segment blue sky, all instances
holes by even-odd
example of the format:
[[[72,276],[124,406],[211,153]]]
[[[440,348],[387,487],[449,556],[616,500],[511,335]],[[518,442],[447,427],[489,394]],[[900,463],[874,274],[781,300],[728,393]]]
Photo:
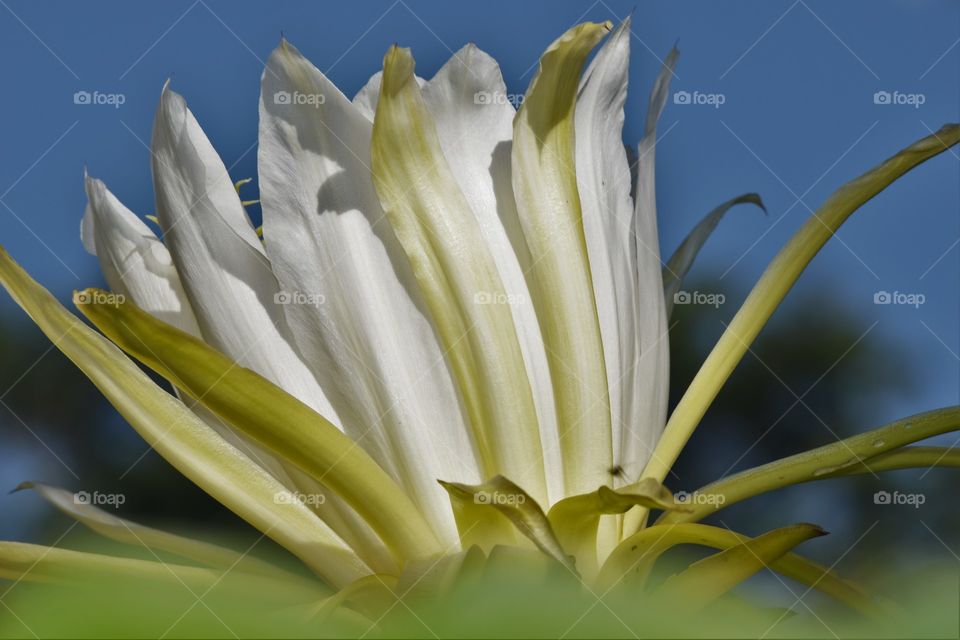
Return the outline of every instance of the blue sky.
[[[383,53],[394,41],[413,48],[420,75],[430,75],[458,48],[471,40],[498,59],[511,92],[524,92],[539,54],[559,33],[580,20],[618,20],[633,11],[633,51],[625,139],[632,144],[639,138],[649,89],[661,59],[676,41],[682,53],[672,90],[722,97],[723,105],[669,103],[661,123],[657,181],[663,248],[670,252],[699,217],[722,200],[747,191],[759,191],[770,209],[766,219],[748,209],[734,210],[703,254],[695,272],[723,277],[741,294],[716,313],[718,322],[729,319],[744,292],[791,234],[836,187],[944,123],[960,120],[960,3],[930,0],[820,2],[813,0],[748,2],[492,1],[235,2],[190,0],[146,4],[118,1],[63,3],[1,0],[0,27],[7,95],[0,103],[0,240],[29,271],[63,298],[74,288],[99,282],[95,260],[82,252],[77,229],[84,205],[83,169],[102,179],[130,207],[142,215],[153,212],[148,149],[154,108],[163,82],[171,75],[237,179],[256,175],[257,96],[263,63],[282,33],[351,96],[380,65]],[[958,401],[960,342],[960,162],[955,148],[916,170],[857,213],[814,262],[797,291],[841,299],[858,312],[864,328],[908,349],[921,384],[912,396],[876,399],[876,421]],[[924,294],[923,306],[874,305],[877,291]],[[123,94],[123,105],[73,104],[77,91]],[[875,104],[876,92],[889,92],[892,100],[923,104]],[[4,297],[0,310],[13,315],[13,304]]]

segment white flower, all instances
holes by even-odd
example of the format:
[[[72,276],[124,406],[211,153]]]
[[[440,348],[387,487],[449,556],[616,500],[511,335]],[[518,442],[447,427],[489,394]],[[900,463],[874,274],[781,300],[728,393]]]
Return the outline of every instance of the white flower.
[[[507,96],[497,62],[471,44],[458,51],[429,81],[416,81],[409,51],[391,48],[379,73],[351,101],[285,40],[270,57],[263,78],[260,106],[259,184],[263,215],[263,241],[257,236],[225,167],[181,96],[164,86],[154,128],[152,154],[161,242],[96,179],[87,178],[90,205],[83,224],[85,244],[98,255],[108,284],[148,312],[200,338],[246,368],[250,368],[317,411],[363,447],[414,500],[445,548],[459,547],[450,499],[437,480],[474,484],[502,473],[546,508],[566,497],[637,478],[664,424],[668,351],[653,192],[653,115],[638,170],[643,187],[635,206],[627,157],[621,138],[629,56],[629,21],[611,33],[577,87],[581,64],[610,25],[584,25],[555,42],[518,115]],[[277,476],[284,463],[264,450],[250,452]],[[316,296],[323,304],[299,304],[282,293]],[[477,294],[494,295],[494,304],[476,304]],[[323,96],[322,100],[294,100],[291,96]],[[662,109],[662,92],[651,108]]]
[[[494,60],[471,44],[458,51],[431,80],[418,79],[409,50],[391,47],[378,74],[351,101],[285,40],[271,55],[261,83],[258,180],[263,211],[262,239],[253,226],[229,173],[182,97],[164,85],[154,126],[152,165],[161,238],[93,177],[85,179],[89,203],[82,225],[83,243],[95,255],[114,296],[77,294],[78,307],[110,341],[67,312],[3,252],[0,273],[4,286],[161,455],[211,495],[294,553],[326,581],[340,588],[372,573],[397,576],[413,561],[477,546],[532,543],[588,580],[605,580],[630,563],[645,531],[647,508],[684,510],[660,484],[710,402],[800,272],[847,216],[902,173],[957,141],[956,125],[924,139],[838,192],[783,250],[731,324],[666,425],[669,308],[696,253],[724,213],[736,203],[761,201],[752,193],[721,205],[695,229],[661,273],[654,188],[655,126],[665,103],[676,52],[671,52],[653,89],[633,180],[622,138],[630,40],[628,20],[618,27],[589,23],[574,27],[550,46],[517,111]],[[43,496],[101,533],[128,541],[129,524],[40,485]],[[149,529],[154,545],[225,569],[235,556]],[[757,537],[756,556],[784,552],[820,531],[804,525]],[[786,475],[746,479],[739,493],[712,492],[728,504],[777,486]],[[696,540],[722,547],[741,543],[735,535],[698,525]],[[171,381],[177,398],[155,384],[117,346]],[[814,566],[795,560],[793,577],[819,583]],[[586,70],[588,54],[606,38]]]

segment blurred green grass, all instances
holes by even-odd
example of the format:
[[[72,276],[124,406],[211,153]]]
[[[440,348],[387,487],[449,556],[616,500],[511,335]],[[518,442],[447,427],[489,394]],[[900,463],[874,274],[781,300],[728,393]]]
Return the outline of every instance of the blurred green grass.
[[[20,583],[2,599],[7,615],[0,615],[0,637],[81,638],[220,638],[243,637],[297,638],[305,637],[444,638],[648,638],[955,638],[958,632],[958,576],[955,570],[928,570],[899,581],[903,611],[888,619],[870,621],[836,607],[785,599],[781,606],[757,606],[748,595],[728,596],[699,613],[685,610],[683,601],[651,610],[643,594],[594,594],[562,575],[538,576],[502,566],[479,581],[471,581],[442,596],[417,594],[415,589],[394,603],[384,615],[364,618],[344,611],[324,619],[311,619],[303,606],[278,607],[266,605],[255,589],[243,594],[215,587],[207,593],[195,593],[180,585],[93,583],[83,588]],[[797,587],[794,592],[801,597],[805,590]]]

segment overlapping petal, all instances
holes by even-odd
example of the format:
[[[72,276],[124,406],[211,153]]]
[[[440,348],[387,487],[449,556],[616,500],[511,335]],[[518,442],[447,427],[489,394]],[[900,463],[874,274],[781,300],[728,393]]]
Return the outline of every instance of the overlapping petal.
[[[523,234],[532,257],[529,281],[542,332],[554,386],[557,409],[566,494],[584,493],[611,482],[612,449],[609,400],[601,336],[584,233],[575,167],[574,134],[574,107],[581,71],[589,53],[609,29],[609,24],[586,23],[570,30],[554,42],[541,57],[540,66],[514,122],[512,154],[512,180]]]
[[[249,219],[224,165],[181,96],[165,86],[155,120],[152,147],[152,161],[158,218],[173,259],[205,340],[243,365],[255,370],[284,388],[336,424],[341,424],[325,394],[292,345],[292,338],[278,298],[280,291],[260,241]]]
[[[632,449],[626,456],[622,455],[622,440],[636,437],[629,433],[639,427],[633,423],[632,406],[639,402],[639,385],[645,383],[636,374],[637,304],[645,305],[647,300],[638,300],[636,271],[632,238],[634,209],[631,193],[631,175],[622,138],[629,60],[630,21],[629,17],[610,34],[585,72],[580,85],[575,114],[576,177],[582,212],[583,226],[602,341],[610,404],[613,463],[622,467],[624,458],[634,455]]]
[[[102,274],[113,291],[131,298],[138,306],[159,318],[193,335],[199,335],[200,331],[169,252],[164,244],[144,222],[118,200],[102,181],[85,175],[85,187],[89,201],[81,226],[81,238],[86,249],[98,258]]]
[[[644,135],[638,148],[634,238],[636,255],[638,306],[637,326],[638,338],[637,359],[634,374],[637,378],[630,414],[622,439],[622,465],[626,478],[637,478],[652,454],[666,420],[669,373],[669,345],[667,317],[663,298],[662,261],[660,255],[655,182],[655,154],[657,130],[656,126],[665,105],[669,90],[669,83],[679,55],[675,47],[668,55],[656,80],[650,97]]]
[[[102,273],[113,291],[126,297],[153,316],[199,338],[200,330],[168,249],[146,224],[116,198],[101,181],[88,176],[84,181],[89,201],[81,226],[81,236],[86,249],[98,257]],[[295,486],[280,461],[254,443],[235,432],[215,415],[191,399],[187,403],[195,413],[226,440],[290,488]]]
[[[476,218],[482,235],[502,282],[505,300],[490,302],[505,304],[511,313],[530,383],[540,428],[548,493],[551,503],[563,496],[563,480],[554,394],[543,341],[524,271],[529,262],[513,196],[510,158],[515,110],[497,64],[494,59],[473,45],[467,45],[454,54],[432,79],[422,85],[423,99],[432,116],[445,160]]]
[[[370,78],[360,90],[353,97],[352,102],[362,115],[371,122],[373,122],[380,94],[383,71],[378,69]],[[425,79],[419,76],[414,76],[419,87],[423,88],[426,83]]]
[[[455,389],[405,256],[381,208],[370,175],[371,124],[322,73],[285,41],[271,55],[262,85],[259,149],[260,192],[264,215],[264,242],[273,270],[288,297],[285,311],[298,349],[331,399],[349,434],[412,493],[450,545],[458,539],[446,494],[435,480],[441,478],[477,483],[480,471]]]
[[[540,502],[546,502],[546,486],[537,416],[523,358],[503,284],[474,214],[443,155],[435,126],[413,75],[413,60],[408,50],[392,47],[384,59],[384,75],[373,128],[371,165],[374,183],[385,211],[412,266],[463,397],[484,476],[489,477],[501,473],[511,476]]]

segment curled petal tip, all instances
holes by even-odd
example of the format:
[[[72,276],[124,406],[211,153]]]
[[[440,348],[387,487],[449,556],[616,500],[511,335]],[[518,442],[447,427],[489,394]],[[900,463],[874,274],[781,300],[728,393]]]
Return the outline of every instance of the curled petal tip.
[[[414,74],[415,64],[410,48],[400,47],[394,43],[390,48],[384,58],[381,91],[391,95],[400,89]]]
[[[36,484],[32,481],[24,481],[18,484],[18,485],[8,492],[8,496],[21,491],[32,488]]]
[[[405,58],[412,58],[412,53],[411,48],[399,46],[399,43],[392,43],[390,46],[385,57],[391,57],[400,59]]]
[[[755,198],[755,204],[763,211],[765,215],[769,213],[768,210],[759,193],[752,193],[748,194],[754,198]]]

